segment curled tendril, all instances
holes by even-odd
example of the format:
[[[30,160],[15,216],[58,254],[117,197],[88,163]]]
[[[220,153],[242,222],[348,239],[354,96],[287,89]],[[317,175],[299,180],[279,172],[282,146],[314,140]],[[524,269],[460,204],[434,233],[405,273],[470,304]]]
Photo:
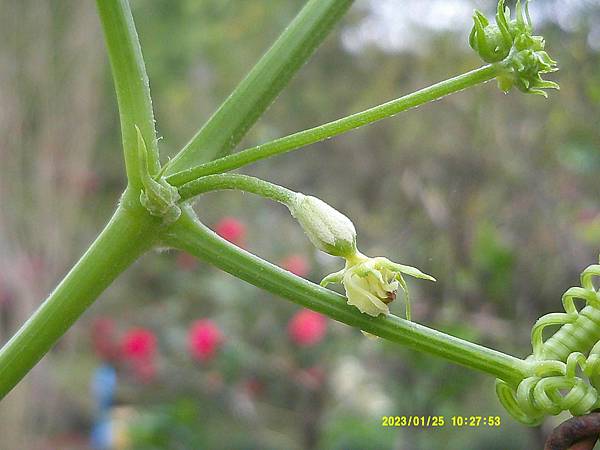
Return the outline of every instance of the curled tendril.
[[[597,388],[590,384],[588,380],[574,375],[578,365],[586,373],[598,370],[597,358],[595,363],[589,364],[582,353],[572,353],[576,357],[566,366],[569,372],[562,375],[547,376],[543,377],[533,376],[523,379],[516,388],[501,380],[496,380],[496,392],[502,405],[515,419],[524,424],[532,426],[537,425],[548,415],[556,415],[564,411],[568,411],[574,415],[584,415],[597,408],[599,403],[599,397]]]
[[[515,386],[501,380],[496,381],[496,391],[500,401],[505,408],[516,420],[528,425],[537,425],[548,415],[555,415],[567,410],[574,415],[584,415],[600,407],[600,294],[594,287],[593,279],[600,276],[600,265],[590,265],[581,274],[581,287],[572,287],[565,292],[562,299],[565,313],[552,313],[539,318],[532,330],[532,341],[533,353],[527,360],[531,366],[528,375]],[[546,341],[542,340],[545,327],[561,325],[560,329]],[[582,310],[577,310],[576,300],[586,302]]]
[[[513,86],[523,92],[547,96],[543,89],[559,89],[558,83],[541,79],[542,74],[553,72],[557,70],[556,63],[544,50],[545,42],[543,37],[532,35],[533,28],[528,8],[529,0],[524,1],[526,6],[522,7],[520,0],[517,1],[515,19],[511,19],[510,9],[505,6],[504,0],[499,0],[496,16],[496,23],[492,24],[480,11],[475,11],[473,18],[474,25],[469,38],[470,45],[485,62],[496,64],[498,69],[497,79],[499,88],[507,93]]]

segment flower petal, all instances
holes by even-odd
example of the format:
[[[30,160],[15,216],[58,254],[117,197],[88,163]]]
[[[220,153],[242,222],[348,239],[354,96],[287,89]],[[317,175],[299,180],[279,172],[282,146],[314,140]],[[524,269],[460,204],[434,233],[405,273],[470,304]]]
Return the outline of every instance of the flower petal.
[[[343,280],[343,284],[345,288],[347,297],[347,303],[356,307],[363,313],[376,317],[383,313],[384,314],[389,314],[389,307],[381,300],[368,290],[368,284],[367,280],[351,272],[347,272]]]

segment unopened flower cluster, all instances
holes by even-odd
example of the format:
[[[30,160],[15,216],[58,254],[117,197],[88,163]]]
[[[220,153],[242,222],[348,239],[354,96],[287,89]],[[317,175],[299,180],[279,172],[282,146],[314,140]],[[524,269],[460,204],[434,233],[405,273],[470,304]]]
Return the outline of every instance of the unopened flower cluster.
[[[542,74],[553,72],[557,70],[556,63],[544,50],[545,42],[543,37],[532,35],[533,29],[528,10],[528,0],[522,8],[520,0],[516,3],[516,18],[511,20],[509,8],[504,6],[504,0],[498,2],[498,8],[496,16],[496,24],[491,24],[487,18],[479,11],[475,11],[474,18],[474,25],[468,42],[484,61],[497,64],[500,73],[496,76],[500,90],[507,92],[514,86],[522,92],[548,96],[542,89],[559,89],[558,84],[541,78]]]

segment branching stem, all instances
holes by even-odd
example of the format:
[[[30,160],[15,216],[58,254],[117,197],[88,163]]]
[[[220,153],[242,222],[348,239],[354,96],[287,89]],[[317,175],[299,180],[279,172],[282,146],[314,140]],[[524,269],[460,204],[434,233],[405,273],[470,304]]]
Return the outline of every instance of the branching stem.
[[[342,296],[283,270],[223,240],[197,220],[189,207],[184,205],[180,219],[172,224],[150,214],[140,203],[142,181],[135,126],[141,130],[140,140],[147,144],[148,175],[154,176],[160,168],[149,87],[140,46],[127,0],[96,0],[105,34],[119,106],[128,184],[119,206],[106,228],[43,304],[0,351],[0,400],[31,369],[118,275],[146,251],[160,243],[184,250],[256,286],[349,325],[389,340],[495,376],[511,384],[517,384],[530,370],[528,362],[391,315],[374,317],[361,313]],[[222,189],[239,189],[287,204],[296,193],[265,181],[238,174],[222,174],[257,161],[315,143],[498,77],[497,65],[487,65],[362,112],[199,165],[203,161],[228,153],[246,133],[351,5],[352,0],[309,0],[301,12],[245,79],[190,142],[165,168],[167,186],[154,186],[162,196],[161,188],[176,186],[184,201],[202,193]]]
[[[343,16],[354,0],[309,0],[272,46],[263,56],[218,109],[189,142],[169,163],[166,170],[167,175],[189,168],[202,162],[226,155],[237,145],[251,127],[265,111]]]
[[[97,6],[104,32],[118,102],[124,155],[128,182],[132,187],[139,188],[141,184],[139,177],[139,172],[137,150],[137,135],[135,127],[138,126],[148,147],[148,162],[152,175],[158,171],[159,163],[158,145],[156,137],[154,119],[148,79],[139,41],[128,1],[124,0],[97,0]]]
[[[327,315],[331,318],[370,333],[419,351],[426,352],[456,363],[484,372],[509,382],[519,383],[528,371],[529,367],[527,362],[512,356],[493,350],[391,315],[374,318],[360,312],[354,307],[346,304],[345,297],[297,276],[251,254],[222,239],[187,213],[162,236],[165,244],[184,250],[211,264],[254,285],[305,307]]]
[[[2,399],[48,351],[105,289],[132,263],[155,244],[159,220],[148,215],[137,200],[137,195],[130,191],[126,191],[120,206],[106,227],[82,257],[45,301],[21,328],[0,350],[0,399]]]
[[[441,98],[445,96],[493,79],[497,73],[497,68],[492,65],[487,65],[480,68],[430,86],[402,97],[343,118],[253,147],[225,157],[170,175],[167,180],[171,185],[180,186],[202,176],[230,171],[263,159],[288,152],[329,138],[397,114],[401,112]]]

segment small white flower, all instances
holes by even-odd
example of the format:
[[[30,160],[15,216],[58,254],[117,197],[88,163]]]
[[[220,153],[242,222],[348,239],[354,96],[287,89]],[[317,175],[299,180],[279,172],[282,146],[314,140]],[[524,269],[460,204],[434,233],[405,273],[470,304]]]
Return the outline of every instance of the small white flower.
[[[286,203],[292,215],[300,224],[310,240],[317,248],[330,255],[343,257],[346,261],[345,268],[322,279],[321,285],[326,286],[332,282],[342,283],[346,292],[348,304],[353,305],[363,313],[374,317],[389,313],[388,304],[395,300],[398,289],[402,288],[405,296],[406,318],[410,321],[410,305],[407,285],[401,274],[406,274],[414,277],[435,281],[434,278],[413,267],[395,263],[383,257],[370,258],[359,252],[356,245],[356,230],[349,218],[318,198],[297,193]]]
[[[413,267],[395,263],[383,257],[370,258],[357,252],[352,258],[347,259],[346,267],[340,271],[329,275],[322,280],[321,285],[325,286],[333,282],[342,283],[346,291],[347,303],[355,306],[363,313],[376,317],[381,314],[389,314],[388,304],[395,300],[398,289],[402,288],[405,296],[406,318],[410,321],[410,305],[407,286],[402,273],[418,278],[435,281],[434,278]]]

